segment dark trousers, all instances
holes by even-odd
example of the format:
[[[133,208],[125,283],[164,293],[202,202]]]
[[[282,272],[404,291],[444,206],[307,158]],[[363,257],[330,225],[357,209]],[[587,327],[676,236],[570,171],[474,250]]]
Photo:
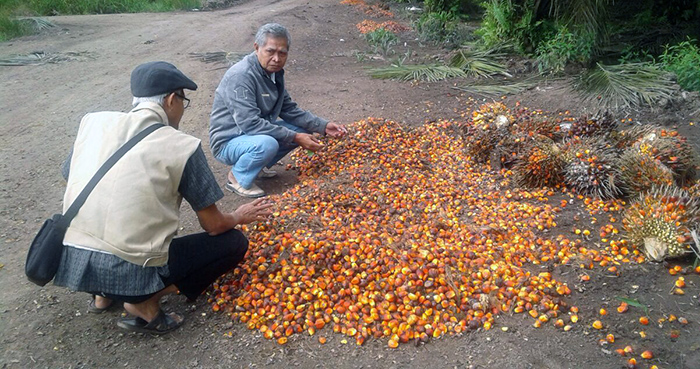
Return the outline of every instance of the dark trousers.
[[[169,277],[161,277],[165,286],[175,285],[188,299],[194,300],[211,284],[220,276],[235,268],[243,259],[248,249],[248,240],[240,231],[235,229],[216,236],[211,236],[206,233],[198,233],[176,238],[172,240],[169,250],[168,268],[170,272]],[[107,294],[98,294],[117,301],[129,303],[138,303],[146,301],[156,293],[146,295],[134,296],[126,296]]]

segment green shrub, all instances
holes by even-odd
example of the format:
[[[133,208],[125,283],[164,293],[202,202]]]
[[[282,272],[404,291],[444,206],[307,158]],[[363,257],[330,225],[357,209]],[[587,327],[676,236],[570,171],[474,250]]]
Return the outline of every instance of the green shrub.
[[[522,6],[518,6],[511,0],[491,0],[483,3],[484,13],[481,28],[476,32],[481,38],[486,48],[490,48],[504,44],[512,44],[521,54],[531,54],[540,42],[554,33],[551,22],[542,20],[535,20],[533,0],[526,0]]]
[[[459,18],[452,13],[443,11],[443,12],[424,13],[415,23],[415,28],[418,33],[421,40],[429,42],[442,43],[448,46],[459,46],[470,38],[471,34],[466,24],[461,23]]]
[[[151,0],[75,0],[71,1],[63,0],[29,0],[29,7],[40,15],[71,14],[97,14],[120,13],[151,12],[160,12],[181,9],[189,9],[201,6],[201,0],[159,0],[155,1]]]
[[[201,6],[201,0],[0,0],[0,41],[6,40],[24,35],[34,33],[33,29],[29,23],[17,21],[14,17],[29,16],[41,16],[65,14],[95,14],[118,13],[151,12],[162,12],[175,10],[196,8]]]
[[[32,29],[28,25],[27,23],[18,21],[11,18],[6,14],[0,13],[0,42],[8,40],[12,38],[18,37],[32,33]]]
[[[454,14],[458,12],[460,4],[460,0],[425,0],[424,3],[425,10],[430,13],[448,12],[449,13]]]
[[[700,91],[700,48],[698,48],[696,40],[689,39],[672,46],[666,46],[664,52],[660,56],[662,66],[667,70],[676,74],[678,83],[683,89],[694,91]]]
[[[0,12],[9,16],[40,16],[64,14],[95,14],[118,13],[151,12],[158,12],[196,8],[201,6],[201,0],[28,0],[24,1],[20,0],[0,0]]]
[[[386,57],[392,51],[392,47],[398,43],[398,37],[394,33],[383,28],[379,28],[374,31],[369,32],[364,35],[366,40],[373,48],[375,53],[380,53]]]
[[[564,25],[552,38],[542,42],[536,51],[538,64],[538,67],[541,73],[547,73],[556,74],[562,72],[567,64],[572,63],[586,64],[592,59],[595,42],[594,35],[582,30],[570,32]]]

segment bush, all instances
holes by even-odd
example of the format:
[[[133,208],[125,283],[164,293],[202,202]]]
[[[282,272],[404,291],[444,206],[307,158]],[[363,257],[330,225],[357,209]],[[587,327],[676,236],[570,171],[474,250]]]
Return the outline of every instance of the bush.
[[[0,13],[0,42],[8,40],[12,38],[18,37],[32,33],[32,29],[25,22],[21,22],[14,20],[7,15]]]
[[[666,46],[664,52],[660,56],[662,66],[667,70],[676,74],[678,83],[683,89],[694,91],[700,91],[700,49],[697,45],[696,40],[690,38],[687,40],[672,46]]]
[[[380,53],[386,57],[392,49],[392,47],[398,43],[398,37],[394,33],[383,28],[379,28],[364,35],[366,40],[373,48],[375,53]]]
[[[555,33],[554,32],[551,22],[542,20],[535,20],[534,5],[531,0],[525,1],[522,6],[516,6],[512,0],[491,0],[483,3],[484,11],[483,21],[481,27],[477,32],[487,49],[504,44],[512,44],[521,54],[531,54],[540,42]]]
[[[471,37],[468,27],[460,22],[459,18],[452,13],[444,12],[429,13],[423,14],[415,23],[415,27],[422,41],[440,43],[444,43],[450,46],[459,46]]]
[[[148,12],[162,12],[180,9],[189,9],[201,7],[201,0],[69,0],[0,0],[0,41],[6,40],[24,35],[34,33],[33,28],[25,22],[19,22],[13,17],[24,16],[42,16],[64,14],[94,14]]]
[[[201,0],[73,0],[69,1],[65,0],[0,0],[0,14],[6,14],[8,17],[13,16],[41,16],[65,14],[95,14],[118,13],[151,12],[159,12],[183,9],[189,9],[196,8],[201,6]]]
[[[582,30],[571,32],[564,26],[551,38],[542,42],[536,51],[539,71],[543,73],[557,74],[563,71],[566,65],[573,62],[583,64],[587,63],[592,59],[595,42],[594,35]]]

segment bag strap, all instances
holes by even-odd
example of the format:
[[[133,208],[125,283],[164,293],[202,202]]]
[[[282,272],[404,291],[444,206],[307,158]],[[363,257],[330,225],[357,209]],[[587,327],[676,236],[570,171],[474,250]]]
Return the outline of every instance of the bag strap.
[[[139,133],[124,144],[113,154],[106,160],[77,197],[63,216],[61,221],[65,222],[65,226],[67,227],[96,185],[115,163],[128,151],[141,140],[154,131],[164,126],[164,124],[153,124]]]

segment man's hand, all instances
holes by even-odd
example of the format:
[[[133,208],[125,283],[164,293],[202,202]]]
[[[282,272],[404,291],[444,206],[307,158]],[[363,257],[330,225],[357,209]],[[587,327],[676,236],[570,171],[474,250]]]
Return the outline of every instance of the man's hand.
[[[274,206],[272,202],[261,198],[249,203],[242,205],[236,210],[230,213],[222,213],[215,203],[203,209],[196,212],[199,221],[201,226],[209,235],[214,236],[225,232],[240,224],[247,224],[259,220],[263,220],[272,213],[271,207]]]
[[[315,152],[324,146],[317,138],[310,134],[302,133],[296,133],[293,141],[303,148]]]
[[[271,209],[274,203],[264,198],[260,198],[249,203],[243,204],[234,211],[233,214],[238,224],[245,224],[264,219],[272,213]]]
[[[335,138],[343,137],[347,132],[347,130],[345,126],[333,122],[329,122],[326,127],[325,132],[328,135]]]

